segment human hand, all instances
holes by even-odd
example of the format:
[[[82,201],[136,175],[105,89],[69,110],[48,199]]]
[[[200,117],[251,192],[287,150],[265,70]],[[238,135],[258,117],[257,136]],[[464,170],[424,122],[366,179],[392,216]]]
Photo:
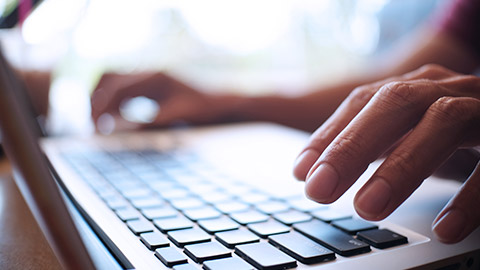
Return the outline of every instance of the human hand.
[[[297,159],[293,174],[299,179],[306,180],[306,195],[319,203],[330,203],[338,199],[363,173],[371,162],[385,154],[386,158],[370,179],[357,193],[354,200],[356,210],[361,217],[370,220],[382,220],[390,214],[429,176],[433,173],[459,149],[480,150],[480,77],[459,74],[436,65],[428,65],[402,76],[356,88],[325,123],[313,133],[309,142]],[[438,215],[433,224],[433,230],[441,242],[450,243],[459,242],[480,225],[480,167],[478,162],[476,168],[463,185]]]
[[[92,118],[97,125],[101,116],[105,114],[109,114],[114,117],[117,125],[130,128],[142,128],[167,126],[179,121],[186,122],[192,124],[204,124],[218,121],[223,116],[227,109],[229,100],[227,96],[220,96],[205,93],[195,89],[172,77],[163,73],[157,72],[143,72],[145,73],[125,74],[106,73],[102,76],[92,96]],[[124,102],[132,98],[142,96],[152,99],[160,105],[160,111],[151,123],[146,124],[130,123],[120,116],[120,108]]]

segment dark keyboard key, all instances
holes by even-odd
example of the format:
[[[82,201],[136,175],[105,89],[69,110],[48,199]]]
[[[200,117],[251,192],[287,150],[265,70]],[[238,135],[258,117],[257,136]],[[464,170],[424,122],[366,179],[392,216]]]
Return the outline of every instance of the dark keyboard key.
[[[162,207],[146,208],[141,210],[142,214],[148,219],[151,220],[156,219],[169,218],[176,217],[178,214],[177,210],[176,210],[169,206],[160,206]]]
[[[144,233],[140,234],[140,240],[151,250],[162,247],[168,247],[170,243],[166,237],[161,233],[157,231],[152,232]]]
[[[217,203],[213,206],[220,211],[225,214],[229,214],[247,211],[250,207],[248,204],[236,201],[226,201],[228,202],[223,202]]]
[[[317,242],[318,242],[337,253],[343,256],[351,256],[359,254],[368,252],[371,250],[369,245],[354,238],[352,236],[325,223],[317,220],[314,220],[309,222],[304,223],[300,223],[293,225],[294,229],[302,233]]]
[[[287,226],[274,220],[268,220],[270,221],[260,223],[256,223],[247,225],[248,228],[252,231],[258,235],[263,238],[267,238],[270,235],[289,232],[290,228]]]
[[[350,234],[354,235],[358,232],[367,230],[376,229],[379,227],[374,224],[360,219],[344,219],[342,220],[338,220],[331,223],[333,226],[338,228]]]
[[[223,217],[215,219],[202,220],[198,221],[198,225],[203,229],[209,233],[212,234],[218,232],[233,230],[237,229],[241,226],[240,225],[228,217],[224,216]]]
[[[205,205],[205,203],[199,199],[195,198],[188,198],[186,199],[177,199],[170,201],[170,202],[174,208],[175,208],[182,211],[183,210],[199,208]]]
[[[329,222],[344,219],[348,219],[352,217],[351,213],[337,210],[335,209],[328,209],[324,210],[320,210],[312,212],[311,213],[314,217],[321,220],[325,222]]]
[[[376,229],[374,230],[364,231],[358,233],[357,237],[362,240],[377,248],[383,249],[391,247],[408,243],[408,239],[404,236],[391,231],[387,229]]]
[[[244,270],[255,270],[255,268],[251,265],[247,263],[244,260],[234,257],[230,258],[229,258],[214,260],[204,262],[203,267],[204,265],[204,269],[209,270],[223,270],[227,269]]]
[[[216,233],[215,235],[216,239],[224,245],[229,248],[233,248],[237,245],[245,244],[250,243],[259,242],[260,238],[251,232],[247,230],[241,229],[237,230]]]
[[[304,212],[309,212],[313,211],[320,210],[328,209],[328,206],[317,203],[304,197],[298,197],[300,198],[296,198],[288,200],[287,203],[291,205],[291,207],[299,211]]]
[[[236,246],[235,253],[244,259],[249,263],[258,268],[262,270],[265,269],[284,269],[293,268],[297,266],[296,262],[293,258],[279,250],[267,243],[264,242],[260,243],[256,243]]]
[[[278,201],[269,201],[267,202],[263,202],[255,205],[258,210],[266,214],[273,214],[287,211],[290,207],[290,206],[285,203]]]
[[[274,214],[273,217],[277,220],[287,225],[291,225],[296,223],[305,222],[312,220],[312,216],[309,215],[305,213],[295,210],[289,210],[291,211]]]
[[[149,197],[132,199],[131,202],[134,207],[138,209],[143,209],[147,208],[158,207],[164,205],[164,201],[156,197],[150,196]]]
[[[237,222],[243,225],[247,225],[247,224],[263,222],[267,221],[269,218],[269,216],[259,212],[255,210],[249,210],[249,211],[231,214],[230,217]]]
[[[209,219],[217,218],[223,215],[221,213],[210,206],[205,206],[205,207],[193,209],[184,210],[184,215],[191,220],[195,221]]]
[[[171,267],[175,265],[188,263],[187,262],[187,257],[182,253],[175,248],[173,247],[167,247],[163,248],[160,248],[155,250],[155,256],[161,260],[167,267]]]
[[[124,209],[120,209],[115,212],[119,218],[123,221],[125,221],[139,219],[140,215],[135,209],[131,208],[122,208]]]
[[[141,219],[142,220],[135,220],[127,221],[126,223],[130,230],[137,235],[141,233],[149,232],[153,231],[154,227],[149,221]]]
[[[182,247],[186,245],[194,244],[199,243],[208,242],[211,240],[211,236],[202,230],[198,228],[190,228],[192,229],[188,229],[173,231],[171,231],[167,233],[168,237],[173,243],[179,247]]]
[[[198,263],[202,263],[207,260],[221,259],[222,258],[231,257],[231,251],[220,244],[216,242],[209,242],[205,243],[198,244],[185,246],[184,253],[186,254],[196,262]]]
[[[335,253],[325,248],[319,244],[313,241],[299,233],[294,231],[286,234],[273,235],[269,237],[269,242],[274,245],[278,247],[283,251],[294,258],[301,262],[305,264],[312,264],[336,259]]]
[[[173,218],[157,219],[153,220],[154,225],[160,230],[165,233],[169,231],[185,229],[191,228],[193,227],[193,223],[189,220],[183,217],[177,217]]]
[[[173,270],[198,270],[198,268],[191,264],[179,264],[181,265],[177,265],[173,267]]]

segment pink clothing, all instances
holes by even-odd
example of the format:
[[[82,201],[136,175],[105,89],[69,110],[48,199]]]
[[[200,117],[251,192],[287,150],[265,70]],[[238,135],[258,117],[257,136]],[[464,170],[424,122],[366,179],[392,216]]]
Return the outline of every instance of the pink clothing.
[[[440,21],[440,25],[441,29],[475,51],[480,58],[480,0],[452,0],[451,5],[446,9],[442,19]]]

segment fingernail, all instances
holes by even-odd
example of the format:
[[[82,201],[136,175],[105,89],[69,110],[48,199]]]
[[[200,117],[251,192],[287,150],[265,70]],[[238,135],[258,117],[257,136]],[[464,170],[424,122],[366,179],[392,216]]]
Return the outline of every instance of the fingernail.
[[[310,149],[304,152],[296,159],[294,167],[294,173],[295,177],[299,180],[305,180],[306,176],[308,172],[320,155],[317,151]]]
[[[305,186],[307,196],[312,199],[319,202],[328,201],[334,192],[338,184],[339,180],[338,174],[332,166],[328,164],[323,163],[314,171],[306,181],[306,188]]]
[[[433,229],[434,233],[436,234],[440,241],[445,242],[453,242],[457,241],[462,234],[465,229],[467,222],[466,214],[462,211],[457,209],[453,209],[448,211],[445,215],[434,224]]]
[[[390,201],[392,195],[392,191],[390,186],[385,180],[381,178],[373,179],[373,183],[366,187],[366,190],[360,195],[356,201],[356,208],[366,217],[375,218],[382,214],[385,210]]]

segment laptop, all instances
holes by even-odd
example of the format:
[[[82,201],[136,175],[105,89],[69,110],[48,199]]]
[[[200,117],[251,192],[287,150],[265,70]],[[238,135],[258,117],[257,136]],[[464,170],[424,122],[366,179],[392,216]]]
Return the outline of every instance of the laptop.
[[[61,264],[66,269],[341,269],[480,269],[480,233],[478,229],[459,244],[448,245],[438,242],[431,232],[431,224],[437,213],[458,189],[460,183],[430,177],[404,204],[385,220],[376,223],[363,220],[353,210],[353,195],[380,163],[374,162],[355,185],[336,202],[330,205],[322,205],[309,200],[303,194],[303,183],[294,180],[291,171],[294,159],[308,138],[307,133],[270,123],[244,123],[205,127],[116,134],[107,136],[39,138],[36,125],[23,94],[23,88],[0,53],[0,124],[5,150],[13,166],[15,179],[25,199]]]

